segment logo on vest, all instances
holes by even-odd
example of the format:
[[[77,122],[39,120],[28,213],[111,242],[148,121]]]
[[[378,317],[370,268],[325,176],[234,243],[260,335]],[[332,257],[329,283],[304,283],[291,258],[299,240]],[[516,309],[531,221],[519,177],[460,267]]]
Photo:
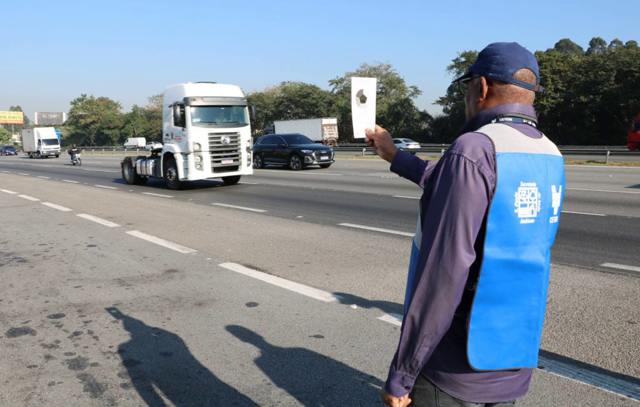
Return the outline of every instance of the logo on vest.
[[[551,185],[552,200],[553,216],[549,218],[549,223],[557,223],[559,218],[558,219],[558,214],[561,203],[562,191],[562,185]]]
[[[541,195],[535,182],[520,182],[520,185],[515,193],[515,212],[520,220],[520,224],[527,224],[534,223],[541,209]]]

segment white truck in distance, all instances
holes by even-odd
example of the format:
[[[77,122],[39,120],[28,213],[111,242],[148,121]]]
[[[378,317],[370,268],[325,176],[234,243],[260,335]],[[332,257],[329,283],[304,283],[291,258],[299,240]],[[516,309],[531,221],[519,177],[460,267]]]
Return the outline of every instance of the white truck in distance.
[[[287,134],[296,133],[304,135],[316,142],[336,147],[338,139],[337,118],[314,118],[312,119],[286,120],[278,121],[274,121],[274,130],[275,134]]]
[[[23,150],[30,158],[55,157],[59,157],[61,150],[60,143],[54,127],[36,127],[35,128],[23,129],[21,134]]]
[[[148,144],[147,148],[152,152],[147,156],[127,157],[121,162],[122,175],[127,184],[144,184],[149,177],[163,178],[170,189],[180,189],[183,182],[215,178],[221,178],[225,185],[237,184],[242,175],[253,175],[252,158],[252,142],[248,106],[244,95],[239,86],[209,82],[196,82],[175,85],[168,88],[163,95],[163,144]]]

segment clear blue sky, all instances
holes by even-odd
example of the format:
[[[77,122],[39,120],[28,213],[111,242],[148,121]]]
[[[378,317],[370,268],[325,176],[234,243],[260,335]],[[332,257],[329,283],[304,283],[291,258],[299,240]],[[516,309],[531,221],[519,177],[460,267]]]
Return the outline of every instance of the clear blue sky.
[[[240,85],[247,92],[260,90],[283,81],[304,81],[328,89],[328,80],[355,69],[362,63],[390,62],[409,84],[418,86],[424,94],[417,99],[418,106],[433,113],[440,110],[431,103],[445,92],[450,79],[445,68],[461,50],[478,49],[493,41],[517,41],[532,51],[550,49],[560,38],[570,38],[585,48],[592,37],[601,35],[607,42],[614,38],[640,41],[639,0],[600,1],[593,0],[483,1],[334,1],[252,1],[139,0],[121,1],[15,1],[3,2],[2,53],[0,67],[0,111],[19,103],[32,119],[34,111],[67,111],[71,100],[83,93],[109,97],[120,102],[126,111],[134,104],[145,105],[149,96],[160,93],[169,84],[187,81],[209,80]]]

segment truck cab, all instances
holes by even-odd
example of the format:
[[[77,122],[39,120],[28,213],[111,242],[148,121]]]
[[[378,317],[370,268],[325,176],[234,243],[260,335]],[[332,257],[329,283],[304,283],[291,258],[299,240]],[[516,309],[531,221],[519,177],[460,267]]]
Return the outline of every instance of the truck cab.
[[[123,178],[130,184],[144,183],[148,177],[163,177],[170,189],[179,189],[184,181],[220,178],[228,185],[237,183],[242,175],[249,175],[253,174],[251,133],[249,113],[245,96],[239,86],[206,82],[196,82],[171,86],[163,93],[163,141],[161,149],[158,144],[151,146],[151,156],[126,157],[122,164]]]

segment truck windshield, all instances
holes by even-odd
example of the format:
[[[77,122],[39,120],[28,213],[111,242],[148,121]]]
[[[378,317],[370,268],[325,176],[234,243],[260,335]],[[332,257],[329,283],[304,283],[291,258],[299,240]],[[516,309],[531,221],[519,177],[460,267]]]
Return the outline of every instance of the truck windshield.
[[[245,126],[249,124],[246,106],[191,106],[191,121],[192,125],[197,126],[234,127]]]
[[[59,141],[56,139],[43,139],[42,141],[44,145],[50,146],[59,145]]]

